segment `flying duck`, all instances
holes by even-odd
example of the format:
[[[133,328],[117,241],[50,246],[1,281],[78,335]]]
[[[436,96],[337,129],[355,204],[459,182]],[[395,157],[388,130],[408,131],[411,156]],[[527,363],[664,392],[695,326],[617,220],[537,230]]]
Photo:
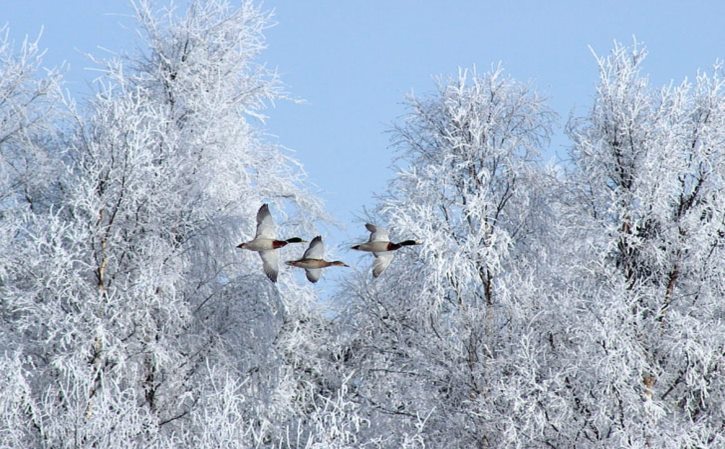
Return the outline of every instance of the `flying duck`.
[[[279,269],[279,258],[276,250],[290,243],[300,243],[306,241],[296,237],[290,238],[286,240],[280,240],[276,239],[275,225],[269,210],[268,204],[263,204],[258,211],[256,219],[257,223],[256,235],[253,240],[239,244],[237,248],[258,252],[263,262],[263,269],[268,278],[273,282],[277,281]]]
[[[308,248],[301,259],[286,262],[287,265],[305,269],[307,278],[310,282],[315,283],[320,279],[322,272],[322,268],[333,266],[342,266],[347,267],[350,266],[341,261],[327,261],[323,259],[324,253],[324,246],[321,236],[316,236],[310,243]]]
[[[372,252],[375,257],[373,268],[373,277],[377,278],[390,264],[394,255],[393,251],[397,250],[404,246],[418,245],[420,242],[413,240],[405,240],[398,243],[394,243],[389,240],[389,235],[388,231],[373,224],[368,223],[364,225],[371,234],[368,242],[352,246],[352,249],[363,251]]]

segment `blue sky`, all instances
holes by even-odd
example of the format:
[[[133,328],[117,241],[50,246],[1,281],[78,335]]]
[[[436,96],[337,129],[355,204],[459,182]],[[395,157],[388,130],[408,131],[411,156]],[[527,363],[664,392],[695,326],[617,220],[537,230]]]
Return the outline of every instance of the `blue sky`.
[[[560,116],[560,129],[572,111],[585,112],[593,96],[597,73],[588,45],[601,55],[609,52],[615,39],[630,44],[634,35],[650,51],[645,67],[655,85],[694,76],[698,68],[707,68],[718,58],[725,56],[725,1],[639,1],[599,0],[542,1],[404,0],[330,1],[266,0],[263,6],[276,11],[276,26],[267,31],[269,48],[262,59],[279,71],[291,95],[306,101],[300,104],[282,102],[269,112],[268,132],[302,162],[318,195],[323,198],[330,212],[346,229],[334,231],[329,246],[366,235],[358,220],[364,206],[371,208],[375,205],[374,193],[382,193],[394,173],[386,130],[404,111],[401,102],[407,93],[425,94],[433,90],[433,75],[454,75],[459,67],[477,66],[483,72],[499,61],[514,78],[532,83],[547,98]],[[3,2],[0,23],[8,23],[15,41],[44,29],[41,45],[48,49],[46,61],[50,65],[69,61],[68,88],[75,92],[88,92],[86,85],[96,74],[83,68],[92,66],[83,56],[84,52],[103,54],[99,47],[121,50],[133,47],[132,21],[122,16],[131,10],[125,0],[84,1],[10,0]],[[554,140],[549,155],[565,152],[566,140],[560,133]]]

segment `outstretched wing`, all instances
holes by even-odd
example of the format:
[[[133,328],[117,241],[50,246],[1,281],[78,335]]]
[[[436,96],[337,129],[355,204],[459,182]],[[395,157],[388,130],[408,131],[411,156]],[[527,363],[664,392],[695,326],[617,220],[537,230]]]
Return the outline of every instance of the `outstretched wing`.
[[[305,252],[303,256],[304,259],[322,259],[324,256],[324,245],[321,236],[316,236],[310,243],[309,247]]]
[[[387,251],[385,252],[378,252],[374,253],[375,257],[373,267],[373,277],[377,278],[390,264],[394,256],[394,252]]]
[[[316,283],[320,278],[322,273],[322,269],[306,269],[305,272],[306,272],[306,276],[309,281],[313,283]]]
[[[371,242],[376,241],[389,241],[389,234],[387,230],[372,224],[368,223],[364,225],[371,233],[369,241]]]
[[[268,278],[273,282],[277,282],[277,278],[279,270],[278,266],[279,262],[279,258],[277,250],[266,250],[264,251],[259,251],[259,254],[262,260],[263,264],[263,269]]]
[[[257,229],[255,238],[262,238],[275,239],[275,235],[276,235],[274,222],[270,213],[269,210],[268,204],[263,204],[260,208],[257,214]]]

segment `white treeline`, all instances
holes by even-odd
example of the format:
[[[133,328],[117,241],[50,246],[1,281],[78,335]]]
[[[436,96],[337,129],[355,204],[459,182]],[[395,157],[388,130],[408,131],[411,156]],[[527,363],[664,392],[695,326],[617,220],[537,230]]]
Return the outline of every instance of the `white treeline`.
[[[259,62],[270,15],[249,0],[233,7],[227,0],[193,1],[185,11],[159,9],[149,0],[133,2],[144,49],[128,57],[105,61],[94,98],[79,106],[65,93],[59,71],[43,71],[39,42],[11,43],[6,28],[0,34],[0,449],[39,448],[510,448],[719,448],[725,445],[725,79],[720,64],[692,80],[656,89],[642,72],[643,48],[616,45],[609,56],[595,58],[601,73],[590,112],[569,121],[570,158],[558,167],[548,167],[540,160],[555,126],[555,114],[532,86],[515,81],[498,66],[483,74],[471,69],[440,80],[432,95],[407,98],[408,115],[392,129],[401,167],[375,211],[374,223],[391,230],[391,241],[414,238],[423,244],[399,249],[390,267],[376,280],[365,270],[347,277],[336,296],[337,312],[324,312],[314,288],[282,275],[275,285],[263,274],[257,254],[234,248],[254,235],[256,210],[267,202],[284,234],[310,236],[326,212],[308,188],[300,164],[266,139],[259,125],[268,104],[285,96],[280,81]]]
[[[547,169],[536,159],[551,129],[551,112],[530,88],[507,77],[497,68],[483,75],[462,71],[457,78],[441,81],[435,94],[408,100],[408,115],[393,131],[402,167],[378,207],[378,221],[388,225],[399,237],[423,239],[420,249],[396,251],[396,259],[381,279],[351,279],[346,293],[339,297],[346,305],[340,324],[348,350],[346,364],[357,373],[353,394],[372,423],[367,432],[397,448],[406,435],[415,435],[425,447],[488,448],[717,448],[725,446],[725,175],[725,79],[720,65],[681,84],[655,89],[640,71],[645,52],[635,44],[631,49],[617,45],[609,56],[597,58],[601,74],[590,113],[570,120],[571,156],[558,170]]]
[[[38,46],[30,41],[15,51],[5,33],[0,55],[0,138],[2,195],[0,237],[0,448],[115,448],[310,447],[334,439],[345,440],[357,419],[340,396],[346,385],[335,377],[329,386],[317,368],[323,318],[316,310],[312,289],[293,285],[272,286],[258,268],[258,258],[234,247],[254,233],[256,209],[262,201],[297,211],[285,218],[286,225],[308,234],[321,214],[319,202],[306,191],[298,164],[262,138],[252,125],[266,103],[282,95],[276,77],[255,61],[264,44],[262,32],[269,16],[249,2],[233,8],[225,1],[195,1],[186,13],[158,14],[147,1],[134,4],[146,51],[129,59],[109,61],[95,97],[80,108],[62,96],[57,74],[41,75]]]
[[[530,326],[540,310],[541,294],[532,280],[543,257],[535,241],[545,219],[545,177],[536,169],[535,160],[550,131],[553,114],[533,90],[507,77],[500,68],[484,75],[463,71],[455,78],[440,81],[437,93],[425,99],[409,98],[409,115],[395,130],[394,141],[408,167],[399,173],[380,209],[391,229],[403,236],[414,236],[424,242],[419,250],[401,250],[386,274],[376,281],[361,280],[350,289],[355,292],[350,309],[352,364],[365,377],[356,390],[362,402],[368,405],[381,432],[392,435],[391,429],[406,423],[412,431],[423,422],[427,447],[502,447],[505,441],[518,441],[515,432],[536,433],[537,400],[545,400],[546,392],[525,410],[516,408],[535,398],[523,398],[536,392],[532,368],[537,362],[538,342]]]

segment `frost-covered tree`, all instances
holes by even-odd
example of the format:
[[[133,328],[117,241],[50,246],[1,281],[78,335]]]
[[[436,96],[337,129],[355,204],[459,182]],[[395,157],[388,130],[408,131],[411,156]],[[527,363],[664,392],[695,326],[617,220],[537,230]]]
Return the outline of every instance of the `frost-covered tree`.
[[[20,447],[27,444],[24,438],[24,429],[28,421],[28,411],[24,402],[28,392],[28,385],[22,376],[16,375],[21,371],[7,366],[5,354],[12,354],[18,342],[17,336],[11,333],[15,315],[12,298],[5,294],[11,271],[15,268],[13,253],[18,233],[22,225],[21,215],[25,209],[38,210],[43,202],[44,191],[48,190],[57,165],[49,162],[49,154],[43,144],[54,139],[53,118],[57,116],[58,85],[59,79],[56,72],[50,71],[43,75],[39,74],[42,60],[42,52],[36,41],[25,40],[17,51],[9,37],[9,28],[3,27],[0,31],[0,255],[0,350],[0,369],[2,373],[0,380],[0,433],[3,447]]]
[[[725,418],[723,413],[725,330],[722,324],[725,265],[722,261],[725,242],[725,99],[721,65],[716,65],[711,73],[702,72],[693,80],[655,90],[639,71],[646,52],[641,48],[616,45],[610,56],[597,58],[601,75],[591,113],[571,123],[574,168],[569,180],[573,193],[563,212],[561,231],[569,243],[560,260],[567,294],[551,300],[560,304],[560,322],[552,331],[552,345],[562,367],[568,371],[564,392],[569,401],[574,428],[569,429],[565,440],[570,447],[722,447]]]
[[[0,275],[1,350],[0,447],[341,447],[352,442],[361,420],[339,392],[345,389],[344,378],[326,377],[326,352],[318,346],[325,328],[311,289],[283,280],[278,288],[264,277],[257,258],[234,248],[254,231],[255,212],[262,201],[299,211],[283,220],[283,224],[309,231],[322,213],[318,201],[304,189],[300,167],[254,128],[266,104],[282,94],[276,76],[255,61],[264,46],[263,33],[270,16],[248,1],[234,8],[225,1],[193,1],[185,13],[155,10],[149,1],[134,3],[145,51],[127,58],[108,61],[96,95],[83,110],[66,101],[69,120],[49,122],[40,96],[57,82],[55,76],[37,82],[21,65],[37,66],[35,49],[22,48],[17,63],[5,62],[2,71],[19,71],[29,78],[8,81],[9,101],[1,112],[16,121],[2,131],[13,143],[3,145],[4,178],[18,188],[4,200],[2,222],[3,254]],[[35,140],[47,142],[47,161],[35,157]],[[42,123],[52,124],[63,131],[62,137],[52,141]],[[14,172],[9,169],[32,157],[35,165]],[[35,207],[35,189],[43,191],[43,208]]]
[[[381,435],[418,434],[424,444],[434,447],[501,447],[518,440],[515,433],[529,431],[534,424],[531,410],[517,410],[521,396],[534,393],[528,389],[527,369],[535,363],[535,348],[526,342],[527,326],[538,308],[533,279],[541,249],[534,238],[545,232],[547,172],[537,165],[539,152],[548,137],[553,114],[531,88],[506,76],[500,67],[483,75],[462,70],[457,77],[441,81],[435,94],[423,98],[409,97],[407,117],[394,129],[394,144],[399,150],[403,165],[379,207],[380,215],[393,234],[424,241],[421,246],[398,251],[392,266],[374,283],[368,273],[352,286],[350,361],[360,371],[359,400],[368,407]],[[386,444],[393,447],[401,443],[391,436]]]
[[[149,0],[133,2],[144,49],[127,57],[105,61],[95,96],[79,107],[62,92],[57,70],[42,72],[39,43],[26,40],[16,51],[3,28],[0,36],[0,448],[54,447],[202,447],[334,448],[509,447],[586,448],[631,447],[712,448],[725,446],[725,305],[725,97],[722,65],[678,85],[654,89],[640,72],[645,51],[616,45],[610,56],[597,58],[601,76],[590,113],[570,121],[571,161],[561,171],[542,167],[538,156],[548,139],[554,115],[531,87],[507,77],[500,67],[482,75],[470,70],[441,81],[433,95],[408,98],[408,114],[392,131],[401,167],[371,220],[391,231],[391,241],[413,238],[424,244],[398,250],[391,266],[376,280],[367,270],[347,280],[337,315],[321,312],[314,290],[282,274],[277,285],[268,281],[255,254],[234,249],[253,234],[258,205],[268,201],[281,227],[308,236],[324,211],[306,188],[299,164],[266,139],[259,125],[267,104],[284,96],[276,76],[258,62],[270,16],[249,1],[233,8],[226,0],[192,1],[186,11],[157,9]]]
[[[24,39],[17,52],[9,36],[9,27],[0,27],[0,207],[5,219],[12,219],[12,210],[22,204],[38,207],[42,206],[44,194],[57,176],[55,172],[57,165],[51,162],[52,142],[57,137],[54,120],[59,119],[58,101],[60,97],[59,83],[60,79],[58,70],[48,70],[41,74],[42,52],[37,40]]]
[[[522,447],[591,448],[618,447],[714,448],[722,446],[725,337],[723,318],[725,223],[724,180],[725,100],[721,65],[691,81],[654,90],[640,71],[644,50],[616,45],[610,56],[597,58],[601,75],[590,114],[571,120],[568,130],[573,142],[570,164],[553,173],[537,166],[533,157],[548,133],[550,114],[535,95],[498,71],[470,79],[463,75],[440,86],[436,96],[410,101],[410,114],[394,133],[404,166],[379,204],[379,218],[397,235],[425,241],[419,249],[398,251],[392,266],[375,282],[367,275],[350,283],[349,311],[342,315],[348,334],[342,360],[359,371],[352,393],[371,419],[370,439],[395,448],[404,436],[414,435],[418,443],[436,447]]]
[[[59,118],[59,74],[52,69],[41,75],[42,52],[37,41],[24,40],[17,51],[9,37],[9,29],[5,27],[0,30],[0,253],[0,286],[4,284],[6,270],[12,267],[12,244],[21,222],[21,215],[25,209],[40,211],[47,205],[48,192],[53,191],[57,184],[52,181],[58,176],[59,167],[53,145],[59,135],[54,128]],[[0,319],[3,327],[7,326],[8,299],[0,296]],[[0,352],[13,345],[8,341],[0,340]]]

